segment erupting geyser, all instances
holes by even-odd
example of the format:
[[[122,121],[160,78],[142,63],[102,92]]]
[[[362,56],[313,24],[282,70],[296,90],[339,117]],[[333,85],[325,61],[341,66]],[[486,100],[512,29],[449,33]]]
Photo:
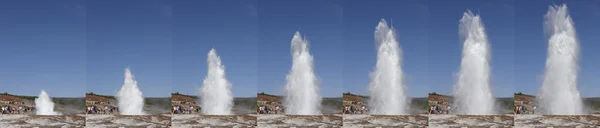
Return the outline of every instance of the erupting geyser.
[[[403,82],[402,61],[401,57],[402,53],[394,29],[388,26],[387,22],[383,18],[376,27],[375,36],[375,40],[377,52],[377,61],[375,69],[371,74],[370,91],[370,106],[372,114],[395,115],[402,114],[408,114],[408,108],[410,103],[405,93],[406,88]]]
[[[292,67],[289,73],[286,77],[287,82],[285,88],[285,113],[295,115],[314,115],[321,114],[321,97],[319,91],[319,87],[317,83],[318,82],[315,74],[313,70],[313,58],[309,51],[308,45],[308,41],[302,38],[299,32],[296,32],[291,42]]]
[[[495,99],[492,93],[490,85],[490,48],[483,24],[479,15],[475,15],[470,11],[466,11],[460,21],[459,31],[463,44],[463,48],[461,65],[457,83],[454,87],[454,103],[457,108],[456,111],[457,114],[480,115],[487,115],[496,113],[494,105]]]
[[[144,104],[144,97],[142,96],[142,92],[140,91],[132,73],[131,74],[130,68],[126,68],[125,71],[125,80],[123,85],[116,96],[116,97],[118,101],[118,105],[120,114],[127,115],[144,115],[144,110],[143,112]]]
[[[201,93],[201,110],[203,114],[212,115],[230,115],[233,104],[233,97],[231,93],[231,85],[228,81],[225,76],[225,67],[221,63],[220,57],[217,54],[215,49],[211,49],[208,55],[207,61],[208,67],[208,72],[206,77],[203,82],[203,86],[200,91]]]
[[[48,94],[43,90],[42,90],[39,96],[35,100],[36,115],[60,115],[60,113],[54,111],[54,104]]]
[[[545,32],[549,35],[548,48],[548,54],[546,62],[546,69],[542,86],[540,88],[538,94],[539,107],[542,113],[547,114],[559,114],[563,115],[568,114],[583,114],[583,104],[577,86],[577,80],[578,66],[577,62],[579,51],[579,45],[577,40],[573,21],[569,15],[566,4],[561,6],[550,6],[546,15],[545,16]]]

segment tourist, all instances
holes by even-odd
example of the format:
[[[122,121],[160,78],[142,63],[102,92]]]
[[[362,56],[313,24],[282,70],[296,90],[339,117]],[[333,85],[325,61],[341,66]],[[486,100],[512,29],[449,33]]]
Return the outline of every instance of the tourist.
[[[347,114],[348,114],[347,111],[348,113],[349,107],[347,106],[344,107],[344,112],[342,113]]]
[[[192,114],[193,108],[193,106],[190,106],[189,113]]]
[[[519,108],[519,112],[520,114],[524,114],[523,111],[523,106],[520,106]]]
[[[533,106],[532,114],[535,114],[536,108],[536,106]]]
[[[266,108],[265,109],[267,114],[270,114],[271,110],[270,112],[270,107],[266,106]]]
[[[429,111],[428,109],[428,114],[432,114],[433,106],[430,106]]]
[[[360,110],[361,114],[364,114],[365,108],[363,105]]]
[[[278,114],[280,108],[278,107],[280,106],[276,106],[275,109],[275,114]]]
[[[183,111],[181,106],[178,106],[178,113],[182,113]]]

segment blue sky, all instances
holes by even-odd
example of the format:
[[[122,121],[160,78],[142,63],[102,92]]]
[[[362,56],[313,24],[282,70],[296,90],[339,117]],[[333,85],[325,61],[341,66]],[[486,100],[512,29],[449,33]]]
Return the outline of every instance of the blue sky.
[[[342,16],[343,11],[341,1],[337,0],[320,0],[298,1],[288,1],[262,0],[257,3],[259,16],[258,49],[258,92],[263,92],[272,94],[283,95],[285,83],[285,78],[291,67],[291,63],[292,59],[290,50],[291,40],[295,32],[298,31],[309,41],[309,48],[314,60],[315,72],[319,80],[321,95],[325,97],[340,97],[344,86],[342,73],[343,69],[343,46]]]
[[[173,50],[172,25],[170,9],[168,1],[159,0],[105,1],[95,1],[91,0],[86,2],[86,60],[87,82],[86,86],[87,92],[91,92],[108,95],[113,95],[117,93],[124,81],[124,68],[130,67],[137,81],[140,89],[145,97],[169,97],[172,87],[172,66]]]
[[[86,90],[85,86],[86,82],[86,22],[83,10],[84,1],[75,0],[53,1],[37,1],[25,0],[23,1],[8,1],[0,2],[0,38],[0,88],[0,92],[8,92],[13,94],[26,95],[38,95],[43,88],[50,96],[69,97],[82,96]]]
[[[215,48],[222,61],[225,68],[227,78],[232,85],[232,92],[235,97],[255,97],[257,90],[257,67],[258,17],[255,1],[238,0],[218,2],[214,1],[204,1],[182,0],[172,2],[173,26],[173,88],[173,92],[178,92],[193,95],[199,95],[198,91],[207,73],[207,55],[211,48]]]
[[[343,5],[344,9],[344,44],[345,48],[344,57],[344,92],[351,92],[361,94],[368,94],[369,74],[373,69],[376,57],[373,35],[375,27],[380,19],[384,18],[395,27],[404,53],[404,71],[406,75],[406,82],[409,88],[408,95],[412,97],[425,97],[429,91],[444,94],[451,94],[453,85],[456,81],[456,74],[459,70],[462,46],[458,34],[458,23],[464,12],[468,9],[482,16],[492,49],[492,76],[491,81],[494,95],[501,97],[511,97],[514,92],[520,92],[534,94],[541,83],[541,78],[543,73],[547,49],[547,41],[543,32],[543,17],[547,10],[549,5],[564,3],[560,1],[516,1],[495,0],[485,1],[477,0],[455,1],[436,0],[422,1],[418,0],[396,1],[370,1],[346,0]],[[599,81],[595,77],[599,72],[597,65],[600,53],[588,50],[599,47],[595,42],[600,39],[593,34],[600,29],[597,24],[600,19],[600,3],[593,1],[571,1],[566,3],[576,24],[582,52],[580,65],[581,69],[578,86],[583,96],[600,96]]]
[[[404,52],[404,68],[409,97],[425,97],[430,91],[450,95],[459,69],[461,54],[461,44],[458,33],[458,22],[467,8],[482,16],[492,48],[492,83],[494,94],[501,97],[509,97],[515,92],[534,94],[541,83],[547,51],[547,41],[543,31],[543,17],[550,5],[566,3],[574,20],[581,48],[579,88],[583,97],[600,96],[600,81],[596,77],[600,72],[600,54],[594,50],[599,47],[597,33],[600,29],[600,2],[592,0],[568,1],[467,0],[457,1],[435,0],[374,0],[370,1],[352,0],[317,0],[295,1],[259,0],[202,1],[174,0],[82,1],[78,0],[42,1],[23,0],[0,2],[0,64],[0,91],[26,95],[38,95],[41,89],[46,89],[51,96],[69,97],[82,96],[86,92],[114,95],[122,86],[124,68],[130,66],[144,95],[151,97],[163,97],[175,92],[196,95],[206,74],[206,57],[209,50],[215,47],[226,68],[227,77],[232,84],[233,95],[237,97],[255,96],[257,92],[263,92],[282,95],[286,75],[291,67],[290,42],[294,32],[298,31],[309,40],[310,51],[314,58],[315,70],[321,85],[321,94],[326,97],[339,97],[344,92],[368,94],[369,75],[375,64],[376,55],[373,35],[377,24],[382,18],[393,24]]]
[[[402,1],[371,1],[347,0],[343,2],[344,12],[343,20],[344,44],[344,64],[343,68],[344,88],[343,92],[348,92],[368,95],[368,88],[370,76],[369,75],[373,70],[376,63],[376,51],[374,39],[375,28],[382,18],[393,25],[396,30],[400,45],[403,51],[403,67],[406,83],[408,87],[408,95],[413,97],[426,96],[432,83],[429,79],[429,74],[434,70],[429,70],[429,44],[428,36],[429,14],[427,1],[414,0]],[[452,35],[458,35],[453,32]]]
[[[570,12],[572,18],[575,23],[578,38],[580,45],[580,63],[579,82],[578,87],[582,95],[588,97],[592,96],[596,97],[600,96],[600,81],[598,77],[600,70],[598,63],[600,63],[600,53],[595,49],[600,48],[598,32],[600,29],[598,23],[600,23],[600,1],[589,0],[575,1],[550,1],[539,0],[535,1],[517,1],[515,8],[515,36],[514,51],[515,55],[514,74],[515,81],[514,86],[516,91],[520,91],[524,93],[535,93],[541,82],[544,70],[547,48],[547,41],[546,36],[543,31],[543,16],[547,11],[549,5],[566,3]]]

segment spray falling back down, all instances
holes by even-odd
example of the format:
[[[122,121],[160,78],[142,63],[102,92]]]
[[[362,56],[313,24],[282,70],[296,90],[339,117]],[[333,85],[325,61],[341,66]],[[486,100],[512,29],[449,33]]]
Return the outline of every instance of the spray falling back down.
[[[42,90],[38,97],[38,98],[35,99],[35,101],[36,115],[62,115],[59,113],[54,111],[54,104],[48,94],[43,90]]]
[[[577,80],[578,66],[577,62],[579,51],[579,45],[577,40],[573,21],[569,15],[566,4],[561,6],[550,6],[545,18],[545,32],[549,35],[548,48],[548,54],[546,62],[546,71],[545,71],[543,83],[538,93],[538,99],[542,113],[549,114],[583,114],[583,104],[577,86]]]
[[[144,97],[142,96],[142,92],[140,91],[138,87],[137,82],[134,78],[133,74],[131,73],[130,68],[126,68],[125,71],[125,79],[124,83],[122,87],[117,94],[116,97],[118,101],[118,105],[120,114],[127,115],[143,115],[145,114],[143,109],[144,107]]]
[[[299,32],[296,32],[291,42],[292,67],[289,73],[286,77],[287,82],[285,88],[285,110],[286,114],[301,115],[312,115],[321,114],[320,110],[321,106],[321,97],[319,91],[319,87],[317,83],[317,79],[315,74],[313,70],[313,58],[309,51],[308,45],[308,41],[302,38]]]
[[[406,87],[403,82],[402,61],[402,53],[394,29],[388,26],[387,22],[383,18],[376,27],[375,36],[375,40],[377,52],[377,61],[375,69],[371,74],[371,82],[369,86],[370,94],[370,106],[372,114],[394,115],[403,114],[408,114],[408,108],[410,103],[406,94]]]
[[[496,113],[494,105],[495,99],[492,93],[490,85],[490,48],[483,24],[479,15],[475,15],[470,11],[466,11],[460,21],[459,31],[463,44],[463,48],[461,65],[457,83],[454,88],[454,103],[457,108],[456,111],[458,114],[481,115],[494,114]]]
[[[225,67],[221,63],[220,57],[217,54],[215,49],[211,49],[208,55],[207,61],[208,67],[208,72],[206,77],[203,82],[203,86],[200,91],[201,93],[201,108],[203,114],[212,115],[230,115],[233,104],[233,97],[231,93],[231,85],[228,81],[225,76]]]

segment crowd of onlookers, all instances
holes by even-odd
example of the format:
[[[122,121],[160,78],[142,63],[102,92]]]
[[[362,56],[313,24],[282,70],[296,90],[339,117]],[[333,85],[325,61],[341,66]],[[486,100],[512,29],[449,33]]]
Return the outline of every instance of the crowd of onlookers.
[[[278,113],[283,112],[283,109],[282,108],[278,106],[274,107],[264,106],[260,106],[258,109],[258,113],[261,114],[280,114]]]
[[[344,109],[343,114],[362,114],[369,113],[367,112],[368,110],[365,106],[361,106],[360,109],[357,108],[353,106],[344,106]]]
[[[450,113],[452,109],[450,106],[447,106],[444,110],[442,107],[435,105],[432,106],[431,105],[428,111],[429,114],[450,114]]]
[[[190,107],[175,106],[173,107],[171,112],[174,114],[195,114],[200,113],[201,109],[200,107],[188,106]]]
[[[535,114],[535,112],[537,108],[538,107],[534,106],[532,108],[532,110],[527,109],[526,107],[521,105],[517,105],[516,107],[515,105],[514,112],[516,114]]]
[[[19,114],[32,113],[36,110],[35,109],[34,107],[25,107],[21,106],[17,107],[7,106],[1,106],[1,112],[0,114]]]
[[[87,114],[112,114],[114,112],[118,112],[118,108],[116,107],[110,107],[106,106],[102,107],[94,106],[88,106],[87,109]]]

